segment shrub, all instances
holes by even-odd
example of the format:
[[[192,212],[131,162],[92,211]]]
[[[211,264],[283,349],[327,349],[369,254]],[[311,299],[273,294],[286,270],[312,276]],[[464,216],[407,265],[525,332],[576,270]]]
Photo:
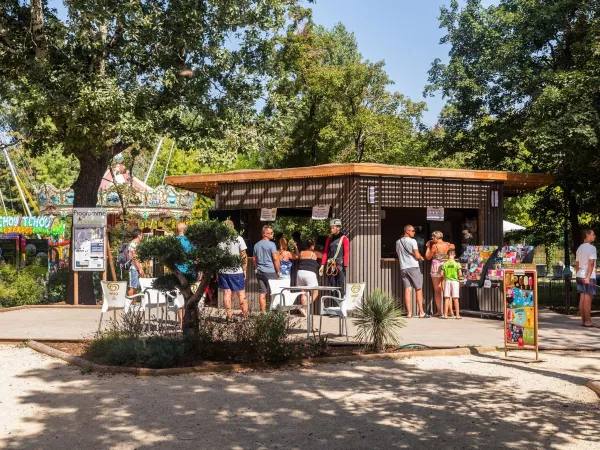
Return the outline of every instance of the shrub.
[[[42,302],[44,295],[44,287],[39,276],[34,273],[32,269],[27,267],[18,271],[13,265],[5,264],[0,267],[0,306],[5,307],[11,307],[25,305],[37,304]]]
[[[112,331],[104,333],[93,341],[88,348],[87,354],[92,356],[107,364],[113,365],[155,368],[164,368],[173,367],[180,364],[185,352],[185,344],[182,338],[175,338],[163,336],[151,336],[143,338],[133,338],[116,331]]]
[[[278,310],[255,316],[250,319],[252,323],[252,341],[257,357],[265,361],[276,362],[281,362],[290,358],[289,346],[287,340],[289,333],[289,329],[287,325],[287,315],[284,311]]]
[[[46,285],[46,301],[50,303],[54,303],[59,302],[66,300],[69,271],[68,267],[64,267],[57,270],[57,271],[50,275],[48,281]]]
[[[397,345],[400,339],[397,333],[398,329],[404,326],[404,322],[401,316],[401,310],[398,306],[394,298],[377,289],[369,297],[363,301],[361,306],[357,310],[357,317],[355,320],[358,330],[357,339],[367,345],[371,344],[376,351],[383,351],[387,345]]]

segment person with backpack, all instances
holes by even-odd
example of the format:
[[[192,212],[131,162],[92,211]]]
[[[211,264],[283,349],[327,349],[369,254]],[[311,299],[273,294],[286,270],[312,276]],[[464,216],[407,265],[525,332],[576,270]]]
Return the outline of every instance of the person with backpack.
[[[331,235],[327,238],[321,264],[318,275],[322,276],[324,272],[328,278],[329,285],[333,287],[339,287],[343,298],[345,294],[346,273],[349,262],[349,239],[342,231],[342,223],[340,219],[333,219],[330,224]]]
[[[128,295],[131,296],[135,294],[136,290],[140,288],[139,278],[144,276],[141,264],[137,256],[137,246],[143,240],[143,235],[140,229],[137,228],[132,231],[132,239],[127,247],[127,260],[126,265],[128,265],[129,271],[129,288]]]

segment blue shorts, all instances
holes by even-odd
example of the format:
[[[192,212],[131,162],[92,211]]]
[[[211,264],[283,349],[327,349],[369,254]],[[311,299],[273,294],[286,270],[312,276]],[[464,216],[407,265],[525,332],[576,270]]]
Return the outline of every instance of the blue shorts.
[[[577,292],[581,294],[586,294],[594,296],[596,295],[596,286],[593,286],[597,283],[596,279],[590,279],[590,284],[586,284],[584,283],[582,278],[577,278]]]
[[[224,290],[241,291],[245,289],[245,279],[243,273],[237,273],[235,274],[219,274],[218,279],[218,287]]]
[[[138,289],[140,288],[139,277],[139,273],[135,268],[134,270],[133,268],[129,270],[129,287],[134,289]]]

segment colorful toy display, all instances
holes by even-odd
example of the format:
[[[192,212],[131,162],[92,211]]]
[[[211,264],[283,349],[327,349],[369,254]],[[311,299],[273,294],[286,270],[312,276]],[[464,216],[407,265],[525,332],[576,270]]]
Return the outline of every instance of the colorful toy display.
[[[464,246],[464,250],[459,259],[464,278],[468,281],[476,281],[480,280],[485,265],[487,261],[493,254],[497,250],[498,246],[469,246]]]
[[[525,347],[534,348],[536,352],[536,360],[538,360],[537,323],[537,276],[534,270],[505,269],[504,273],[505,305],[505,356],[510,347]]]

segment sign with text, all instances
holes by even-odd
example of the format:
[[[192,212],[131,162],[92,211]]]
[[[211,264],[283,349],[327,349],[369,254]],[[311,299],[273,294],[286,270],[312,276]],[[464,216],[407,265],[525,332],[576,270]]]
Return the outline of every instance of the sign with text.
[[[537,289],[537,274],[535,270],[506,269],[504,273],[505,318],[504,322],[505,348],[505,356],[510,348],[530,348],[536,350],[536,361],[538,357],[538,312]]]
[[[96,271],[103,272],[106,268],[106,220],[107,218],[106,209],[102,208],[74,208],[73,213],[73,262],[72,267],[74,271]]]
[[[65,232],[65,222],[54,216],[0,216],[0,234],[4,234],[17,233],[25,235],[30,235],[37,234],[45,236],[53,236],[57,237],[64,236]]]
[[[444,221],[444,208],[442,207],[427,207],[427,220],[430,221]]]
[[[260,221],[267,222],[275,221],[276,219],[277,212],[277,208],[261,208],[261,212]]]
[[[312,211],[312,219],[315,220],[324,220],[328,219],[329,215],[330,205],[319,205],[317,206],[313,206]]]

